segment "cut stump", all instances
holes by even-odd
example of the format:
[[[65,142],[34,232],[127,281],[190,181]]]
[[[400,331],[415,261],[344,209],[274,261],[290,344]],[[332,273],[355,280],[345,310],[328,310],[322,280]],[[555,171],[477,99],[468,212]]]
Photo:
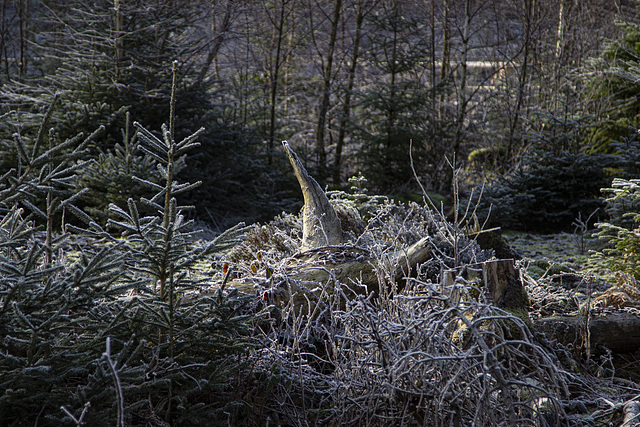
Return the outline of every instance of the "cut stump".
[[[472,282],[479,282],[480,286],[485,289],[487,294],[495,305],[500,308],[521,315],[528,314],[528,299],[527,295],[520,272],[515,266],[515,261],[512,259],[492,260],[477,264],[472,264],[457,268],[445,271],[442,276],[441,283],[445,289],[450,287],[462,279],[465,283]]]

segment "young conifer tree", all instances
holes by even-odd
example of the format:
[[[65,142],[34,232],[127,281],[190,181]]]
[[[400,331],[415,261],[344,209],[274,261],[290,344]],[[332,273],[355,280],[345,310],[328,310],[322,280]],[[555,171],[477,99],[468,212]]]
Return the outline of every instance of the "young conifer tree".
[[[124,400],[130,403],[147,401],[165,421],[192,424],[211,422],[223,410],[234,403],[229,396],[217,395],[213,390],[225,387],[225,382],[243,370],[238,357],[251,347],[249,337],[254,317],[243,312],[250,299],[235,292],[225,295],[220,291],[210,297],[200,296],[198,292],[207,280],[193,271],[193,267],[211,255],[225,250],[239,242],[245,232],[244,224],[240,224],[221,234],[212,241],[200,244],[194,240],[193,220],[185,220],[184,212],[192,207],[179,205],[176,196],[192,189],[201,183],[180,183],[176,176],[176,166],[182,162],[186,152],[198,146],[197,138],[203,132],[202,128],[178,142],[175,138],[175,93],[178,70],[176,61],[173,66],[173,85],[169,123],[163,126],[159,136],[136,122],[140,150],[156,160],[162,184],[141,178],[136,179],[154,190],[155,195],[148,199],[142,197],[139,203],[129,198],[127,211],[112,204],[110,209],[115,218],[108,223],[122,231],[128,273],[124,279],[138,290],[133,303],[122,308],[123,325],[127,331],[136,331],[135,340],[140,345],[144,343],[148,351],[140,361],[147,373],[141,387],[152,390],[151,395],[139,391],[123,392]],[[126,348],[126,339],[135,339],[125,333],[113,340]],[[157,213],[153,215],[141,216],[138,203]],[[128,384],[140,383],[140,377]]]
[[[75,401],[75,387],[93,372],[92,364],[101,354],[89,344],[105,326],[103,309],[96,303],[113,298],[123,290],[115,284],[122,271],[123,257],[116,244],[93,245],[93,241],[73,235],[65,219],[69,212],[80,212],[73,204],[84,191],[72,193],[77,172],[87,164],[83,160],[88,144],[96,139],[102,128],[85,138],[83,133],[59,142],[56,130],[47,131],[50,116],[55,106],[53,102],[46,111],[36,131],[15,127],[14,144],[19,155],[16,166],[0,177],[0,387],[5,391],[0,398],[0,419],[7,425],[22,423],[52,423],[63,418],[59,406]],[[12,125],[21,123],[15,111],[3,117]]]
[[[177,143],[173,135],[175,113],[172,100],[172,114],[160,137],[136,124],[145,151],[157,160],[163,186],[149,180],[138,179],[158,191],[154,197],[140,201],[154,208],[154,215],[141,216],[136,201],[129,199],[127,212],[112,204],[112,212],[118,219],[110,222],[123,233],[118,236],[109,233],[81,209],[73,206],[78,194],[62,199],[60,188],[74,188],[75,173],[88,165],[80,160],[87,145],[97,134],[77,137],[58,143],[53,132],[46,132],[50,109],[33,137],[19,133],[14,140],[20,153],[18,165],[0,177],[0,387],[5,391],[0,397],[0,419],[8,425],[23,423],[45,425],[109,425],[142,424],[160,421],[171,424],[204,425],[238,416],[241,406],[233,385],[244,373],[255,318],[247,309],[250,299],[222,290],[201,297],[198,291],[211,280],[191,267],[238,241],[245,230],[240,225],[204,244],[196,242],[175,196],[191,188],[192,184],[176,182],[175,165],[188,149],[196,147],[199,131]],[[76,227],[66,221],[71,212],[85,225]],[[47,200],[42,207],[37,200]]]

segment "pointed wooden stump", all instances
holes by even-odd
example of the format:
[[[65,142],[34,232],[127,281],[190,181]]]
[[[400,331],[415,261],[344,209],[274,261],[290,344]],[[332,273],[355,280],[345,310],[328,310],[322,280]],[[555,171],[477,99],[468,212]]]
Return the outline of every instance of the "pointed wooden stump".
[[[282,142],[302,191],[304,200],[303,215],[303,235],[302,244],[300,248],[302,251],[327,246],[338,245],[345,242],[344,234],[341,225],[340,221],[334,209],[323,190],[315,179],[309,175],[299,158],[286,141]]]

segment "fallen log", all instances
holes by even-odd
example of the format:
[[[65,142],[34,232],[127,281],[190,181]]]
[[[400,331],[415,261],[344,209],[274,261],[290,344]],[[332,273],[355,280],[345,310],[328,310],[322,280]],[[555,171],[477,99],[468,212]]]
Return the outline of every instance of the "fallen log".
[[[640,317],[630,313],[613,311],[605,314],[591,315],[588,320],[586,316],[557,316],[535,319],[533,323],[536,330],[543,333],[549,340],[556,341],[564,345],[571,345],[575,348],[590,349],[592,355],[602,354],[605,348],[615,353],[634,353],[640,349]]]
[[[381,280],[375,267],[379,263],[388,274],[388,279],[395,282],[399,282],[413,274],[417,266],[431,259],[432,255],[429,238],[423,238],[408,248],[383,255],[380,260],[375,260],[369,252],[361,248],[347,246],[322,247],[296,254],[287,264],[286,271],[289,279],[310,282],[325,283],[330,280],[336,280],[346,285],[357,284],[358,294],[367,291],[378,292]]]

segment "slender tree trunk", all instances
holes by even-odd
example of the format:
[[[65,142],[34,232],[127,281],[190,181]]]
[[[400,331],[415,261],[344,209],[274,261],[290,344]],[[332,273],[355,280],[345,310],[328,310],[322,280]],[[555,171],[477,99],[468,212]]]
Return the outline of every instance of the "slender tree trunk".
[[[567,0],[560,0],[559,4],[558,17],[558,24],[556,34],[555,60],[557,61],[561,58],[564,41],[565,23],[565,15],[566,11],[565,2]]]
[[[268,164],[272,164],[275,138],[276,124],[276,110],[278,87],[278,82],[280,75],[280,71],[284,30],[286,15],[285,8],[289,1],[283,0],[280,4],[279,16],[276,21],[276,15],[278,15],[278,11],[274,9],[274,32],[273,37],[275,40],[275,56],[271,67],[270,80],[270,105],[269,118],[268,151],[267,156]]]
[[[196,86],[201,84],[204,80],[212,65],[216,59],[221,48],[225,40],[226,35],[231,26],[232,20],[233,1],[229,0],[226,4],[221,23],[219,25],[216,21],[216,15],[219,13],[216,2],[212,2],[212,23],[213,39],[211,42],[211,48],[196,80]]]
[[[436,41],[435,18],[435,0],[431,0],[430,19],[430,24],[431,28],[430,31],[431,57],[431,75],[432,97],[432,101],[433,103],[432,108],[435,113],[436,109],[436,102],[437,90],[436,90],[438,81],[436,71]]]
[[[25,52],[26,44],[26,10],[27,6],[24,4],[29,2],[26,0],[19,0],[18,5],[19,31],[19,48],[20,52],[19,65],[19,76],[21,79],[25,71],[26,63],[26,56]]]
[[[2,58],[4,58],[5,73],[8,79],[10,76],[9,69],[9,65],[6,45],[7,39],[7,30],[6,15],[6,11],[8,0],[3,0],[2,7],[0,11],[0,64],[3,64]]]
[[[398,24],[400,17],[398,0],[393,3],[394,10],[393,17],[393,32],[392,45],[390,75],[389,107],[387,111],[387,149],[390,149],[392,144],[392,136],[396,122],[397,113],[395,104],[396,102],[396,98],[398,70],[398,33],[399,31]]]
[[[287,39],[287,48],[284,63],[283,95],[284,100],[282,108],[284,117],[287,117],[289,113],[290,103],[289,99],[290,93],[289,94],[291,74],[291,62],[292,56],[290,54],[293,50],[296,23],[295,14],[291,15]]]
[[[516,97],[516,102],[514,112],[510,124],[505,157],[505,161],[509,162],[514,154],[514,148],[517,130],[519,123],[521,111],[526,93],[526,85],[527,85],[531,43],[532,39],[531,34],[532,26],[531,24],[534,0],[524,0],[524,18],[525,22],[524,31],[524,37],[523,58],[521,67],[518,76],[518,85]]]
[[[362,34],[362,26],[364,19],[364,1],[360,0],[357,5],[355,34],[350,67],[348,71],[348,79],[347,86],[344,97],[342,112],[340,119],[339,130],[334,161],[333,181],[337,184],[340,180],[340,175],[342,159],[342,152],[346,135],[346,131],[351,111],[351,96],[355,83],[355,76],[360,52],[359,52]]]
[[[453,149],[454,153],[458,151],[464,126],[464,122],[466,118],[467,106],[467,65],[470,41],[469,37],[471,21],[471,0],[465,0],[465,7],[464,22],[462,32],[461,60],[459,66],[460,71],[459,76],[459,85],[457,97],[457,102],[458,106],[457,111],[457,122],[455,139]]]
[[[442,56],[442,60],[440,74],[440,79],[441,81],[446,79],[450,71],[450,48],[451,38],[450,23],[449,0],[443,0],[443,10],[444,14],[443,23],[443,37]]]
[[[555,60],[553,66],[554,74],[553,72],[554,89],[551,95],[551,104],[554,111],[558,111],[561,107],[560,103],[558,102],[560,98],[561,72],[562,72],[565,53],[565,38],[567,17],[570,9],[566,3],[567,0],[559,0],[558,17],[558,23],[556,33]]]
[[[122,29],[123,23],[122,12],[120,7],[121,3],[120,0],[114,0],[115,22],[115,80],[117,83],[120,79],[120,68],[122,60],[123,48],[123,36]]]
[[[326,179],[326,153],[324,141],[326,125],[326,121],[329,107],[330,100],[334,53],[340,16],[342,5],[342,0],[336,0],[334,10],[327,56],[326,66],[324,70],[324,79],[322,99],[318,119],[316,133],[316,150],[318,158],[318,177],[321,183]]]

